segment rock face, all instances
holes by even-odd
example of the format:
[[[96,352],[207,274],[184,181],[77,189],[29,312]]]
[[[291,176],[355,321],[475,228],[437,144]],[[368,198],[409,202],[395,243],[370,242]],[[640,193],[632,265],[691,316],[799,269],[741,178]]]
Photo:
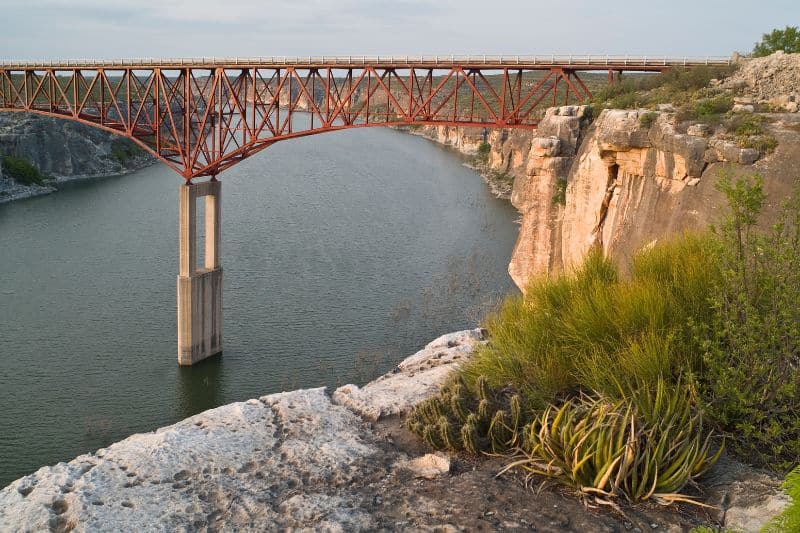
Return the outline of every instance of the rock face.
[[[96,128],[67,120],[26,113],[0,113],[0,155],[9,155],[27,160],[43,174],[61,182],[76,178],[86,178],[125,174],[153,163],[154,159],[147,154],[137,152],[119,158],[119,146],[125,147],[129,146],[119,137]],[[52,186],[26,186],[15,182],[0,170],[0,192],[0,201],[19,198],[54,191]]]
[[[695,195],[709,160],[722,160],[726,154],[712,148],[704,137],[677,133],[666,114],[659,114],[651,125],[643,126],[639,111],[605,110],[589,130],[569,174],[561,226],[561,267],[568,268],[578,265],[591,247],[599,247],[624,262],[637,247],[670,233],[686,228],[699,226],[699,221],[683,208],[688,196]],[[740,150],[736,147],[733,156],[738,159]]]
[[[508,130],[487,132],[486,139],[491,146],[487,166],[494,171],[512,175],[514,179],[510,199],[521,215],[519,236],[509,263],[509,274],[523,291],[533,277],[566,269],[578,264],[592,247],[601,247],[626,268],[632,255],[638,248],[685,229],[702,229],[717,220],[725,202],[714,186],[722,166],[731,163],[736,173],[759,172],[765,176],[765,188],[770,198],[780,199],[790,191],[800,157],[796,148],[800,140],[790,119],[768,126],[779,141],[777,152],[764,160],[758,150],[741,147],[704,124],[693,124],[683,131],[676,122],[674,111],[664,106],[664,111],[605,110],[590,124],[585,108],[576,106],[549,109],[536,131]],[[441,127],[424,131],[425,136],[466,153],[474,153],[483,138],[483,131]]]

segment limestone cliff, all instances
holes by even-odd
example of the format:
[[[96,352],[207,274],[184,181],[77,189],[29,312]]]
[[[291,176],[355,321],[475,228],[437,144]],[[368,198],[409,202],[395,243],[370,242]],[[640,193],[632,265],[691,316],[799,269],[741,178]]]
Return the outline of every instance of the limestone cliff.
[[[774,115],[769,130],[779,141],[777,152],[766,157],[756,150],[740,147],[721,133],[701,124],[685,128],[670,111],[604,110],[592,123],[585,107],[570,106],[548,110],[536,131],[515,130],[483,131],[444,127],[420,129],[422,135],[472,155],[484,138],[491,147],[487,162],[489,169],[514,176],[510,199],[521,215],[519,235],[509,265],[509,274],[523,291],[532,277],[569,268],[580,262],[591,247],[599,246],[616,258],[624,269],[635,249],[671,234],[685,229],[709,227],[718,217],[724,202],[714,187],[722,165],[730,163],[734,172],[758,172],[764,175],[767,194],[775,205],[791,190],[800,162],[800,138],[796,125],[800,120],[796,114]]]
[[[54,191],[53,184],[74,179],[125,174],[152,163],[154,159],[129,141],[93,127],[75,122],[26,113],[0,113],[0,156],[9,155],[26,160],[52,180],[42,185],[24,185],[16,182],[0,169],[0,202]]]

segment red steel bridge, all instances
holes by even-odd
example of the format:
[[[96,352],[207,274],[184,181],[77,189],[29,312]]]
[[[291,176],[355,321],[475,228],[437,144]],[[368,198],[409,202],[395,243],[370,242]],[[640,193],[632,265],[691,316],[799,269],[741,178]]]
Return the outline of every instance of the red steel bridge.
[[[624,72],[662,72],[671,68],[729,64],[732,60],[719,58],[688,59],[642,57],[549,55],[531,56],[278,57],[52,61],[48,62],[0,61],[0,111],[30,112],[82,122],[130,138],[181,175],[188,182],[203,175],[214,179],[218,173],[280,140],[349,128],[394,125],[446,125],[509,128],[535,128],[545,106],[584,101],[592,97],[586,73],[607,72],[609,84]],[[605,77],[592,74],[594,82]]]
[[[573,56],[341,57],[122,60],[114,61],[0,62],[0,111],[30,112],[77,121],[130,138],[181,175],[185,181],[179,188],[179,271],[177,281],[177,339],[179,364],[189,365],[222,352],[222,270],[220,258],[221,182],[215,178],[220,172],[280,140],[349,128],[394,125],[446,125],[509,128],[535,128],[546,106],[591,99],[590,86],[598,86],[619,78],[623,72],[662,72],[671,68],[729,64],[730,59],[687,59]],[[197,200],[204,200],[205,247],[201,255],[197,242]],[[210,175],[210,180],[192,183],[192,179]]]

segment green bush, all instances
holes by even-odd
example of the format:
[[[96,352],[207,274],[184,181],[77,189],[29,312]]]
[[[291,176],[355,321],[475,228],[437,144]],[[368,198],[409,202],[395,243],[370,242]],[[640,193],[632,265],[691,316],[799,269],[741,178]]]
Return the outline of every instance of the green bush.
[[[127,163],[130,159],[141,156],[145,153],[144,149],[134,143],[128,139],[122,138],[117,138],[112,141],[111,148],[111,156],[121,164],[123,165]]]
[[[765,134],[766,135],[744,136],[737,137],[737,143],[739,147],[756,149],[765,154],[773,153],[777,147],[778,142],[776,138],[771,135]]]
[[[475,158],[476,162],[480,164],[485,164],[488,162],[488,158],[491,151],[491,146],[488,142],[484,141],[479,144]]]
[[[552,198],[552,203],[555,205],[565,205],[566,201],[567,179],[559,175],[556,180],[556,190]]]
[[[639,117],[639,121],[640,127],[646,129],[650,128],[657,118],[658,114],[654,112],[643,112]]]
[[[795,53],[800,52],[800,32],[797,27],[786,26],[784,30],[775,29],[768,34],[763,34],[761,42],[755,44],[752,55],[756,57],[761,57],[769,55],[780,50],[789,53]]]
[[[698,391],[708,413],[730,436],[730,447],[739,455],[753,462],[784,471],[795,465],[800,457],[800,298],[800,201],[797,194],[785,207],[779,222],[768,232],[757,231],[756,225],[766,198],[761,177],[757,175],[735,180],[725,174],[718,185],[731,204],[731,212],[718,230],[720,242],[718,253],[721,277],[710,297],[714,312],[709,321],[697,323],[702,346],[703,363],[698,378]]]
[[[733,114],[724,123],[727,130],[735,135],[736,141],[739,146],[743,148],[751,148],[756,149],[765,154],[773,153],[777,146],[777,139],[766,131],[764,127],[764,120],[763,116],[755,114]]]
[[[733,99],[727,95],[713,96],[715,97],[702,98],[692,103],[681,110],[679,117],[683,120],[695,120],[705,122],[717,122],[721,120],[722,116],[733,108]]]
[[[25,159],[12,156],[2,156],[2,164],[4,171],[8,173],[13,179],[20,183],[27,185],[37,184],[42,185],[45,179],[38,169]]]
[[[737,136],[747,136],[760,135],[764,134],[764,130],[763,126],[764,120],[761,115],[745,113],[738,113],[733,115],[724,123],[727,130],[733,133]]]
[[[644,383],[626,400],[614,400],[603,394],[584,395],[568,400],[559,407],[549,405],[526,430],[525,448],[517,454],[517,459],[505,469],[522,468],[533,474],[544,475],[576,488],[585,494],[607,501],[622,497],[630,501],[653,499],[661,503],[695,501],[681,493],[687,484],[704,473],[720,457],[722,446],[715,455],[711,451],[711,437],[703,428],[702,415],[695,413],[691,401],[680,386],[672,387],[660,379],[653,390]]]

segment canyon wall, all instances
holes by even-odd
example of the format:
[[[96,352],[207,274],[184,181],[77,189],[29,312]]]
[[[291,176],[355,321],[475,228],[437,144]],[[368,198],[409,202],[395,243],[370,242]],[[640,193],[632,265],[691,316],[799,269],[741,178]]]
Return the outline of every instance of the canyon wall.
[[[514,177],[511,201],[521,214],[519,235],[509,265],[509,274],[523,291],[533,277],[573,267],[580,262],[590,248],[601,247],[625,269],[636,249],[684,229],[704,229],[717,220],[725,202],[715,187],[721,167],[728,164],[737,173],[758,172],[764,175],[766,191],[774,207],[791,191],[800,159],[795,115],[786,121],[777,120],[770,125],[771,132],[780,141],[776,153],[764,159],[758,150],[740,147],[705,125],[681,126],[672,112],[605,110],[593,121],[584,106],[550,108],[536,130],[473,130],[441,126],[421,128],[415,132],[467,154],[475,154],[484,139],[491,146],[484,171],[507,173]]]
[[[0,113],[0,156],[11,156],[26,160],[40,171],[42,175],[51,179],[40,185],[26,185],[16,182],[0,167],[0,202],[54,191],[54,183],[75,179],[126,174],[154,162],[154,158],[130,141],[99,129],[76,122],[28,113]]]

